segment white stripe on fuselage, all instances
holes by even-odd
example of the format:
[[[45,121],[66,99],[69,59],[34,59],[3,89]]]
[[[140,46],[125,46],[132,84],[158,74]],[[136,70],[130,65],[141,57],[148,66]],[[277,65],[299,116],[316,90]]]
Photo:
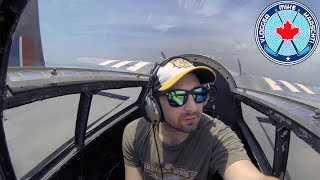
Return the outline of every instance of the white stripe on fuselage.
[[[278,80],[285,85],[287,87],[293,92],[300,92],[298,89],[288,82],[283,80]]]
[[[283,91],[283,89],[273,80],[269,78],[263,77],[264,80],[265,78],[265,80],[270,86],[273,90],[278,91]],[[302,92],[298,89],[292,84],[286,81],[282,80],[277,80],[286,86],[290,91],[298,93],[300,92]],[[307,93],[310,94],[317,94],[315,93],[307,87],[303,85],[298,83],[293,83],[296,84],[298,86]]]
[[[139,69],[148,64],[150,64],[150,62],[140,62],[136,64],[134,64],[134,65],[127,68],[127,70],[134,71],[138,70]]]
[[[119,68],[123,66],[132,62],[133,61],[122,61],[110,67]]]
[[[267,83],[271,86],[272,89],[277,91],[278,90],[283,91],[281,87],[276,84],[277,83],[272,80],[272,79],[264,77],[263,77]]]
[[[315,93],[305,86],[301,84],[297,83],[294,83],[297,85],[305,91],[310,94],[315,94]]]
[[[100,65],[104,66],[114,62],[120,61],[118,60],[108,60],[106,61],[105,61],[99,64]]]

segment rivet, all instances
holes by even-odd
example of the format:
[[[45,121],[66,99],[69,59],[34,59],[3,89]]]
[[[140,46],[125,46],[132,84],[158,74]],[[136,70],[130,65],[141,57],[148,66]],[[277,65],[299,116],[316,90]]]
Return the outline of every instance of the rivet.
[[[316,120],[320,120],[320,109],[316,109],[315,112],[314,116],[313,114],[313,119]]]
[[[51,75],[57,75],[57,69],[55,68],[53,68],[50,72]]]

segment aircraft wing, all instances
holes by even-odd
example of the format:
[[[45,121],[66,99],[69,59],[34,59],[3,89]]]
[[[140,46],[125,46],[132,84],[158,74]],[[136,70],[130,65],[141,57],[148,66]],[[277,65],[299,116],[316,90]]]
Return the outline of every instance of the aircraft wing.
[[[235,73],[229,70],[230,73],[233,77],[238,88],[240,88],[254,91],[272,94],[277,96],[294,100],[319,108],[320,108],[320,86],[313,85],[295,82],[293,82],[286,80],[275,79],[268,77],[263,77],[255,76],[248,74],[241,74]],[[79,64],[83,64],[83,67],[88,67],[88,66],[100,69],[104,69],[116,71],[129,72],[148,75],[153,67],[155,62],[149,61],[139,61],[121,60],[117,60],[98,58],[94,58],[82,57],[77,60]]]
[[[79,57],[76,62],[73,66],[77,65],[83,67],[88,67],[98,69],[111,70],[116,71],[129,72],[149,75],[150,71],[154,66],[155,65],[154,60],[152,61],[143,61],[123,60],[119,60],[103,58],[80,57]]]
[[[304,104],[320,108],[320,86],[310,85],[301,83],[291,82],[286,80],[282,80],[274,79],[267,77],[259,77],[248,75],[238,75],[234,77],[238,88],[259,92],[266,93],[280,97],[297,101]]]

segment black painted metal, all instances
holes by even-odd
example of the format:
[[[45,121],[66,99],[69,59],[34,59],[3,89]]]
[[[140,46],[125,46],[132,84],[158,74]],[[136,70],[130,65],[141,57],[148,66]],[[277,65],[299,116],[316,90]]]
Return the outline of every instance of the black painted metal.
[[[0,1],[0,98],[0,155],[1,177],[4,179],[16,179],[16,178],[10,157],[7,145],[6,140],[3,123],[2,119],[3,119],[4,102],[4,98],[6,95],[6,80],[8,61],[9,54],[12,41],[12,35],[16,26],[17,20],[26,4],[28,0],[19,0],[15,1],[9,0]]]
[[[261,128],[269,143],[270,147],[272,147],[273,150],[275,146],[270,137],[268,134],[267,130],[265,128],[262,124],[260,120],[262,119],[261,117],[257,117],[258,121],[259,121],[259,125]],[[264,120],[263,121],[267,120],[265,119],[269,119],[267,121],[267,123],[270,118],[264,118],[263,117]],[[275,122],[271,123],[271,124],[275,126]]]
[[[310,131],[302,125],[291,119],[279,112],[271,109],[269,109],[268,114],[269,118],[275,119],[278,122],[280,122],[288,128],[293,132],[301,139],[309,145],[318,153],[320,153],[320,137],[319,137],[312,132]]]
[[[235,97],[243,102],[248,105],[262,113],[267,115],[270,118],[274,120],[278,123],[280,122],[289,129],[293,132],[300,138],[313,148],[317,153],[320,153],[320,137],[319,137],[302,125],[296,122],[292,119],[284,115],[280,112],[256,101],[253,99],[238,94],[234,94],[234,98]]]
[[[84,145],[88,119],[90,111],[91,104],[93,95],[93,91],[89,91],[91,92],[82,92],[80,96],[80,99],[78,109],[76,124],[75,131],[75,145],[77,149],[81,149]],[[84,156],[82,153],[80,162],[78,166],[79,175],[79,179],[81,179],[81,177],[84,177],[84,173],[85,165],[84,160]]]
[[[245,122],[241,121],[239,121],[238,124],[242,131],[245,136],[250,148],[253,155],[256,160],[259,167],[259,168],[263,174],[267,175],[271,175],[272,173],[272,169],[269,163],[258,142],[249,128]]]
[[[243,95],[238,94],[234,94],[234,97],[245,103],[253,108],[266,115],[273,121],[275,121],[276,131],[275,147],[274,152],[274,157],[272,174],[282,180],[284,179],[286,170],[288,155],[289,151],[290,133],[292,131],[300,138],[312,147],[316,152],[320,153],[320,143],[319,145],[320,138],[312,132],[310,132],[307,128],[288,117],[284,115],[280,112],[252,98],[247,97]]]
[[[287,162],[288,158],[289,151],[290,135],[290,130],[286,127],[280,123],[277,123],[276,126],[276,132],[275,147],[274,151],[273,170],[273,175],[277,177],[280,177],[280,180],[284,180],[284,175],[286,171]]]
[[[78,109],[76,124],[75,133],[75,144],[77,148],[81,148],[84,144],[85,135],[86,133],[87,123],[90,111],[91,103],[93,95],[93,94],[92,90],[91,92],[82,92],[80,96],[80,99]]]
[[[234,130],[239,138],[240,138],[246,149],[247,153],[251,160],[257,167],[259,169],[266,175],[271,175],[272,171],[272,169],[264,153],[263,152],[261,147],[250,129],[245,121],[244,121],[242,112],[241,101],[235,98],[233,98],[233,105],[237,107],[231,110],[234,115],[235,113],[234,119],[236,119],[235,124],[233,124],[233,132]],[[231,107],[233,106],[228,106]]]
[[[108,81],[106,82],[99,82],[82,84],[78,84],[62,86],[47,88],[30,90],[13,95],[15,96],[5,98],[4,103],[4,109],[7,109],[19,106],[25,104],[49,98],[71,94],[80,93],[84,91],[95,91],[97,92],[101,90],[108,89],[114,89],[132,87],[140,87],[146,84],[146,82],[142,81]]]
[[[114,99],[123,100],[124,101],[130,98],[131,97],[116,94],[107,92],[100,91],[102,92],[98,92],[97,95],[99,95],[112,98]]]

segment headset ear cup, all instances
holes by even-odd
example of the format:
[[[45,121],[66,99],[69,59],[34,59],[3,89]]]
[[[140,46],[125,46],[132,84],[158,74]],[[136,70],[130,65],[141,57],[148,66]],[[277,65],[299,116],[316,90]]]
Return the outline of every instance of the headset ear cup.
[[[210,84],[206,84],[208,89],[208,92],[206,101],[204,102],[204,106],[207,105],[208,102],[213,103],[215,102],[217,95],[218,91],[216,85],[214,84],[208,83]]]
[[[203,104],[205,107],[210,99],[210,85],[208,84],[206,84],[206,86],[208,90],[207,97]]]
[[[203,104],[205,107],[208,103],[210,96],[210,94],[208,92],[207,98],[204,102]]]
[[[144,107],[145,111],[145,119],[148,121],[152,123],[158,123],[161,119],[161,109],[157,101],[153,96],[152,94],[148,94],[145,99]]]

